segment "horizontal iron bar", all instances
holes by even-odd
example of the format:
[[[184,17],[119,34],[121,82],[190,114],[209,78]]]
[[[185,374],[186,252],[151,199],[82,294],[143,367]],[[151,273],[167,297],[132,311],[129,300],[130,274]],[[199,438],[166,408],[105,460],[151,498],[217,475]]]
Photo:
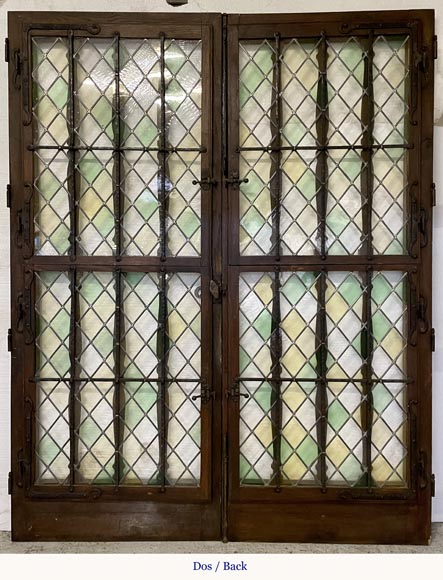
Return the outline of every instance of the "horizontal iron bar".
[[[28,380],[33,383],[42,382],[107,382],[111,383],[120,382],[160,382],[164,381],[170,383],[192,383],[199,384],[203,383],[203,379],[176,378],[178,377],[159,379],[161,378],[152,378],[148,377],[136,378],[126,378],[122,377],[112,378],[85,377],[72,379],[68,377],[64,378],[46,378],[33,377]]]
[[[373,378],[369,380],[361,379],[354,379],[349,377],[345,378],[326,378],[319,376],[311,378],[299,378],[295,377],[275,379],[271,377],[239,377],[234,381],[239,383],[254,382],[281,382],[314,383],[323,380],[329,383],[365,383],[363,384],[372,383],[387,383],[409,384],[413,382],[413,379],[385,379]]]
[[[162,148],[156,147],[135,147],[89,146],[50,145],[45,145],[31,144],[27,146],[28,151],[45,150],[70,151],[105,151],[116,152],[116,153],[128,151],[143,152],[168,152],[172,153],[177,152],[199,152],[203,153],[208,151],[206,147],[166,147]]]
[[[400,149],[413,149],[415,145],[404,143],[399,144],[375,144],[370,146],[356,145],[329,145],[319,146],[315,145],[311,146],[288,146],[274,147],[270,146],[262,147],[238,147],[235,152],[250,151],[277,152],[280,151],[290,151],[294,152],[299,151],[317,151],[340,150],[371,150]]]

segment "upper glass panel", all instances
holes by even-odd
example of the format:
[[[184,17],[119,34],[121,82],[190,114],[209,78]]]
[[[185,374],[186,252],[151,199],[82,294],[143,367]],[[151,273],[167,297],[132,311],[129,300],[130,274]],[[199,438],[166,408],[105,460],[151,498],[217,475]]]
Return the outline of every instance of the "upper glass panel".
[[[407,253],[407,165],[409,110],[409,37],[392,37],[376,36],[372,41],[368,38],[328,39],[282,39],[240,42],[239,49],[239,168],[241,183],[239,197],[240,223],[240,254],[244,256],[261,255],[328,255],[377,254],[399,255]]]
[[[202,112],[201,41],[160,39],[75,39],[72,54],[69,39],[62,37],[34,37],[32,54],[33,112],[35,225],[35,251],[37,255],[68,255],[76,243],[76,255],[116,255],[117,249],[116,205],[120,202],[122,238],[120,253],[135,256],[158,256],[161,252],[170,256],[199,256],[201,243],[201,193],[198,184],[201,174],[201,118]],[[69,235],[75,228],[76,236]]]

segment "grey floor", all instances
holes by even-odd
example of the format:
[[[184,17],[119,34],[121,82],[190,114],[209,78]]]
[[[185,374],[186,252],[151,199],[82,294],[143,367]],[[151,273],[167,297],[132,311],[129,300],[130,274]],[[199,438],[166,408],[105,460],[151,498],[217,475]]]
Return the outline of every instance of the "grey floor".
[[[224,544],[220,542],[104,542],[87,543],[83,542],[31,543],[11,542],[9,532],[0,532],[0,553],[13,554],[29,554],[44,553],[53,554],[76,553],[121,553],[125,554],[174,553],[194,554],[203,553],[274,553],[281,554],[304,553],[422,553],[443,553],[443,523],[433,524],[432,540],[430,546],[400,546],[305,544],[281,543],[277,544],[265,543],[232,543]]]

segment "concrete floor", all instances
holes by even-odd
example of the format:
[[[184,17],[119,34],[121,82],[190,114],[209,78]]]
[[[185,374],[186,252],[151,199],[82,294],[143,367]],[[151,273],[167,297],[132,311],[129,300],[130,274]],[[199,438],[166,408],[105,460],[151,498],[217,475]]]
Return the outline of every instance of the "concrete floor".
[[[117,553],[126,554],[143,554],[156,553],[160,554],[173,553],[193,554],[206,553],[236,553],[240,554],[257,553],[282,554],[305,553],[397,553],[438,554],[443,553],[443,523],[433,523],[432,541],[429,546],[403,546],[357,545],[268,543],[232,543],[224,544],[220,542],[80,542],[34,542],[30,543],[22,542],[11,542],[9,532],[0,532],[0,554],[34,554],[41,553],[54,554],[77,553],[88,554],[92,553],[111,554]]]

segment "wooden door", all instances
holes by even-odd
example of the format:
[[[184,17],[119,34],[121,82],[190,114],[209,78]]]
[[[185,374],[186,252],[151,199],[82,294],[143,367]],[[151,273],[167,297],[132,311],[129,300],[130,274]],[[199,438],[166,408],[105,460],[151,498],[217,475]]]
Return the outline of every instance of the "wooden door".
[[[360,13],[300,15],[228,15],[227,20],[228,201],[229,213],[227,334],[228,370],[226,377],[229,444],[227,537],[232,540],[426,543],[430,535],[431,473],[430,469],[431,303],[430,295],[432,187],[432,100],[433,12]]]
[[[221,25],[217,16],[194,15],[10,13],[9,42],[12,221],[13,238],[12,261],[12,348],[13,470],[12,499],[14,539],[216,539],[219,535],[220,507],[220,449],[219,414],[214,409],[214,393],[219,387],[217,363],[213,364],[213,333],[219,323],[212,317],[212,181],[219,153],[212,136],[219,124],[213,122],[213,98],[218,72],[213,75],[214,43]]]

